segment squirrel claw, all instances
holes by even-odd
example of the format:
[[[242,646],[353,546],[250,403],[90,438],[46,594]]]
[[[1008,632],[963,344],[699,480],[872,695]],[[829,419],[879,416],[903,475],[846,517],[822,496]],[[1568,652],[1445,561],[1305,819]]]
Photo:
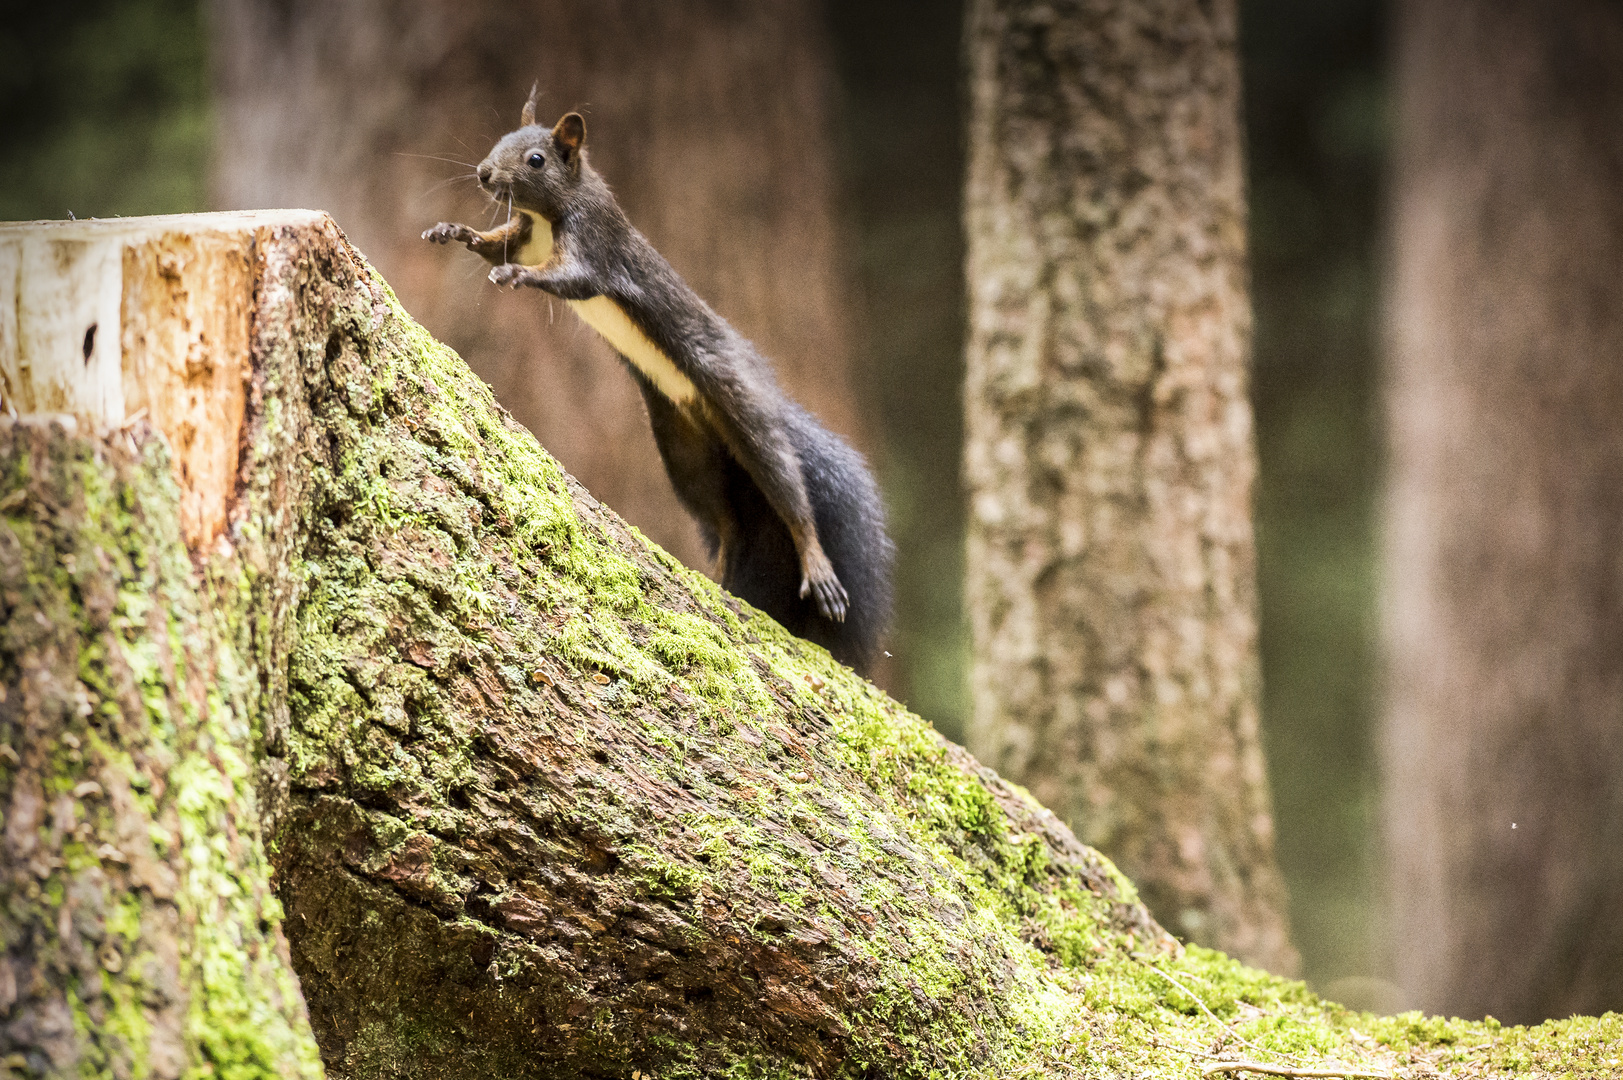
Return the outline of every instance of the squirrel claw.
[[[837,578],[831,573],[826,577],[815,581],[803,576],[799,594],[803,598],[811,595],[820,615],[834,622],[844,622],[849,604],[848,594]]]
[[[468,242],[472,237],[472,231],[465,226],[446,222],[442,222],[420,234],[422,239],[435,243],[443,244],[453,242]]]
[[[516,264],[508,263],[493,267],[488,276],[491,282],[499,286],[507,286],[515,289],[520,285],[525,283],[527,268]]]

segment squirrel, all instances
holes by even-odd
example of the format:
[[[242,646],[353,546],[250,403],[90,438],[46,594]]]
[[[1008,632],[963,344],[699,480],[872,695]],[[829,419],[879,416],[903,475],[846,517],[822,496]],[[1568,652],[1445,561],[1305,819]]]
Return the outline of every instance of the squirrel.
[[[862,456],[782,392],[769,363],[748,340],[710,308],[631,224],[586,155],[584,118],[572,111],[549,129],[535,123],[536,94],[532,91],[518,129],[501,138],[476,171],[482,189],[509,207],[507,223],[486,232],[444,221],[421,234],[432,243],[461,243],[494,265],[488,279],[499,286],[533,286],[562,299],[619,353],[643,395],[656,443],[676,495],[698,524],[724,588],[775,618],[794,634],[827,647],[836,659],[865,674],[871,668],[890,615],[893,551],[879,492]]]

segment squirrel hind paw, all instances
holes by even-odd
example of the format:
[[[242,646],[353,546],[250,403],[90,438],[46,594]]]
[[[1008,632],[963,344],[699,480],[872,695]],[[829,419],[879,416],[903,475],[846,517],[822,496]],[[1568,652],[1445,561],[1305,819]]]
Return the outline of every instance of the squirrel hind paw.
[[[818,611],[821,616],[835,622],[844,622],[849,606],[848,594],[838,578],[831,575],[825,579],[813,580],[803,578],[800,593],[802,597],[811,596]]]

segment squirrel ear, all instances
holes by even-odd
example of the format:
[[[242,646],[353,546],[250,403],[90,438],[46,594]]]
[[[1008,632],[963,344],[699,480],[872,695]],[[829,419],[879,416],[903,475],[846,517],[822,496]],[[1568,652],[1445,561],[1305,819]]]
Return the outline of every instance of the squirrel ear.
[[[569,112],[558,121],[552,132],[555,144],[564,154],[566,158],[573,159],[583,144],[585,137],[585,127],[583,118],[577,112]]]
[[[535,112],[538,99],[538,81],[533,84],[528,98],[521,111],[521,126],[527,127],[535,124]]]

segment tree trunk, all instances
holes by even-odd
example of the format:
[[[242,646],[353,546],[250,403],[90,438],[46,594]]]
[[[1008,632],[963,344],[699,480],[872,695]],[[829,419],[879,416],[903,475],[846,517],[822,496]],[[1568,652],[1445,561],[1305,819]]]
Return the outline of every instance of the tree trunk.
[[[529,291],[514,295],[489,286],[481,260],[420,242],[420,231],[440,220],[469,221],[503,212],[476,191],[473,168],[501,135],[518,126],[519,109],[537,79],[544,118],[585,110],[589,152],[633,222],[712,305],[772,357],[790,394],[860,448],[867,444],[849,392],[844,288],[851,271],[835,228],[836,177],[831,166],[832,59],[815,0],[744,4],[707,0],[678,4],[561,0],[495,4],[367,0],[291,6],[270,0],[214,0],[217,129],[216,202],[223,207],[308,206],[327,208],[430,331],[462,353],[508,406],[588,488],[691,567],[709,567],[696,528],[676,500],[654,447],[641,398],[607,346],[566,308]]]
[[[1251,482],[1255,467],[1246,373],[1248,328],[1234,3],[980,0],[970,7],[971,126],[967,212],[971,339],[968,352],[966,469],[970,501],[967,598],[973,637],[971,745],[1129,869],[1151,908],[1183,934],[1276,970],[1293,969],[1259,736]]]
[[[1623,629],[1623,328],[1623,10],[1599,0],[1556,3],[1415,0],[1402,8],[1398,73],[1399,132],[1394,204],[1388,401],[1392,470],[1386,516],[1385,628],[1389,686],[1385,723],[1386,818],[1398,981],[1420,1007],[1520,1021],[1618,1007],[1623,996]]]
[[[0,228],[0,338],[0,375],[22,421],[0,425],[0,662],[5,865],[0,874],[0,1063],[39,1077],[316,1076],[311,1029],[330,1076],[447,1078],[643,1075],[1182,1075],[1216,1057],[1390,1069],[1401,1060],[1455,1073],[1482,1067],[1597,1071],[1596,1052],[1623,1039],[1623,1016],[1533,1031],[1357,1017],[1211,951],[1178,948],[1133,898],[1132,885],[1046,811],[859,678],[676,562],[587,495],[493,400],[484,383],[412,321],[325,215],[292,211]]]

